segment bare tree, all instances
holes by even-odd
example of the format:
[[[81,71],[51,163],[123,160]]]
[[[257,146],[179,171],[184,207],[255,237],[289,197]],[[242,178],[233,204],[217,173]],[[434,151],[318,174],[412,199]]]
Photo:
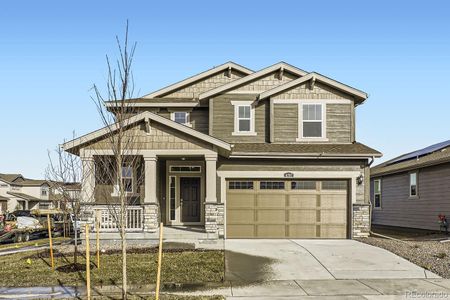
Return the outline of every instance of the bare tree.
[[[48,151],[49,164],[46,170],[46,178],[50,185],[50,191],[56,197],[55,201],[59,202],[60,206],[66,214],[72,214],[74,222],[74,266],[77,267],[78,226],[78,222],[80,210],[80,201],[79,186],[82,180],[82,176],[80,160],[77,156],[64,151],[61,147],[57,147],[54,152]]]
[[[96,201],[105,203],[120,235],[121,240],[122,262],[122,298],[127,299],[127,249],[126,230],[129,224],[128,206],[135,204],[141,199],[140,192],[143,177],[142,158],[137,155],[138,142],[136,143],[138,126],[129,122],[129,117],[136,113],[127,100],[133,98],[134,88],[134,82],[131,68],[136,47],[136,42],[129,46],[128,35],[128,21],[127,24],[123,44],[116,35],[118,51],[118,59],[112,64],[108,56],[106,56],[107,68],[107,77],[106,90],[102,91],[97,85],[92,86],[93,96],[91,97],[95,104],[102,122],[107,130],[106,137],[102,141],[100,148],[109,150],[110,155],[99,154],[94,156],[96,188]],[[101,186],[113,187],[112,193],[108,188],[102,190]]]

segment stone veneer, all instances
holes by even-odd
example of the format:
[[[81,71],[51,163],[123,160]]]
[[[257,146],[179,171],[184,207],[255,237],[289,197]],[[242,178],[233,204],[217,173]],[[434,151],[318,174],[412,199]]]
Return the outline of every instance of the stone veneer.
[[[352,232],[352,238],[367,237],[369,236],[370,232],[370,204],[360,204],[354,203],[353,205],[353,209]]]
[[[224,207],[223,203],[205,203],[205,230],[209,239],[216,239],[224,237]]]
[[[158,230],[159,224],[159,208],[158,204],[154,203],[146,203],[143,205],[144,209],[143,213],[144,217],[144,231],[147,232],[155,232]]]

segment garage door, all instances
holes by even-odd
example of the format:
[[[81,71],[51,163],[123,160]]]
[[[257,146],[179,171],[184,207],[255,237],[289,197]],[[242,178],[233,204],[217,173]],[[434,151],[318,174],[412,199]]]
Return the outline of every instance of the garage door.
[[[344,180],[277,180],[246,179],[242,180],[227,180],[226,210],[226,232],[227,238],[347,238],[347,223],[348,181]]]

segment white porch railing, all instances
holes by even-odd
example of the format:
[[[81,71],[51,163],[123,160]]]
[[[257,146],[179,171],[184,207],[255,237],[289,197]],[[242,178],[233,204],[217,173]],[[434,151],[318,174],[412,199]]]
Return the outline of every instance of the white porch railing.
[[[120,206],[106,206],[98,207],[98,206],[94,208],[96,217],[97,215],[100,221],[99,227],[101,232],[116,232],[119,227],[117,218],[120,218]],[[128,206],[127,208],[126,219],[125,223],[127,232],[136,231],[142,231],[144,227],[144,223],[143,208],[139,206]]]

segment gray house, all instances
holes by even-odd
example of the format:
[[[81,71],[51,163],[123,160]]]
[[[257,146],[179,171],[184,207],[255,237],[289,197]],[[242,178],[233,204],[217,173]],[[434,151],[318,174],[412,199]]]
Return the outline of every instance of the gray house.
[[[439,230],[439,222],[438,215],[442,214],[450,218],[450,141],[446,141],[398,157],[374,167],[371,170],[371,200],[373,207],[372,224],[432,230]]]
[[[206,239],[237,238],[348,238],[367,235],[369,228],[369,162],[382,153],[355,141],[355,108],[367,101],[366,93],[318,73],[305,71],[283,62],[255,71],[234,63],[228,62],[136,99],[130,99],[126,102],[133,110],[126,122],[129,135],[136,137],[136,143],[131,145],[132,151],[142,162],[137,168],[123,165],[122,176],[130,198],[127,230],[139,233],[144,238],[158,231],[159,221],[170,228],[184,228],[180,234],[188,234],[189,229],[203,232]],[[98,165],[100,158],[111,155],[111,149],[105,141],[108,130],[103,128],[63,144],[64,151],[80,156],[84,168],[97,171],[82,182],[81,196],[86,220],[100,219],[102,232],[115,231],[106,203],[114,203],[116,180],[105,181],[100,177],[109,170],[98,171],[103,167]],[[137,174],[145,174],[143,182],[136,182]],[[113,112],[115,102],[107,104]]]

